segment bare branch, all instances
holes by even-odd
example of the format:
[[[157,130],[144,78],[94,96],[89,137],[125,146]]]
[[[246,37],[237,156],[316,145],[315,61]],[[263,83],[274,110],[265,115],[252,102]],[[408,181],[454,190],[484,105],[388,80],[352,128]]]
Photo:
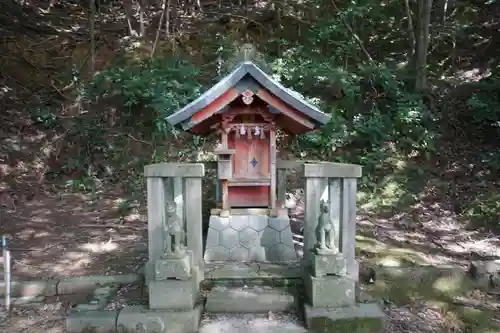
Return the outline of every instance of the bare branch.
[[[346,20],[342,16],[342,20],[344,24],[358,44],[361,49],[368,59],[370,63],[373,63],[374,61],[365,47],[362,41],[359,37],[354,31],[353,29]],[[333,6],[337,12],[341,12],[336,4],[335,0],[331,0],[331,2]]]
[[[154,43],[152,48],[151,55],[151,60],[154,56],[154,55],[157,45],[161,31],[163,20],[166,10],[166,0],[163,0],[162,3],[162,10],[157,29]],[[167,16],[167,20],[168,22],[168,18]]]

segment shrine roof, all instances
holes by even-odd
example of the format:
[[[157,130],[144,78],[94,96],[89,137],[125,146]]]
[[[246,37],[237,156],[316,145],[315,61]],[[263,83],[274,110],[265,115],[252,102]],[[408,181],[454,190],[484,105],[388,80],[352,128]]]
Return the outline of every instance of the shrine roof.
[[[199,111],[205,108],[222,96],[232,88],[238,88],[239,83],[247,81],[246,78],[250,77],[258,84],[281,100],[313,121],[317,127],[327,123],[331,117],[309,103],[295,91],[285,87],[271,77],[250,61],[243,62],[229,74],[208,90],[193,101],[181,109],[177,111],[166,119],[171,125],[175,126],[187,121]],[[240,95],[243,92],[239,91]]]

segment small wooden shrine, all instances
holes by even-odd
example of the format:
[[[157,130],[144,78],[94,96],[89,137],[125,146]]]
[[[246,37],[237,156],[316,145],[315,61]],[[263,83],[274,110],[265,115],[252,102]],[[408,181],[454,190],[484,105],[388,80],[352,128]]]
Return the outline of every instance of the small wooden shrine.
[[[170,124],[199,135],[207,135],[216,131],[220,136],[220,145],[214,152],[218,157],[218,177],[220,181],[222,209],[250,207],[255,208],[276,208],[276,137],[279,130],[295,135],[313,130],[329,121],[330,117],[307,102],[296,93],[284,87],[250,61],[243,61],[237,68],[198,98],[166,119]]]

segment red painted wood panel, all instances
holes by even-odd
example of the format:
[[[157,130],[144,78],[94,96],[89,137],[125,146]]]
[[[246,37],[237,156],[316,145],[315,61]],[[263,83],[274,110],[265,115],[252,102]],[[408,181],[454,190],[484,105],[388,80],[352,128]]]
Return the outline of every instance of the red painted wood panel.
[[[310,121],[309,121],[307,117],[301,114],[291,107],[290,107],[284,102],[279,98],[262,87],[257,90],[257,96],[259,97],[267,103],[281,111],[284,114],[300,124],[306,127],[310,130],[314,128],[314,124]]]
[[[233,157],[233,178],[240,179],[247,179],[270,178],[270,172],[269,151],[270,147],[268,135],[263,139],[253,136],[249,140],[245,134],[236,139],[234,132],[228,137],[228,143],[229,149],[237,149]],[[254,167],[251,163],[254,157],[257,163]]]
[[[209,118],[215,114],[219,110],[228,104],[239,96],[239,92],[235,88],[231,88],[226,92],[218,98],[201,110],[197,112],[191,117],[191,121],[193,124],[197,124]]]
[[[270,193],[269,186],[244,186],[240,187],[228,187],[229,192],[228,194],[230,207],[269,207],[270,203]]]

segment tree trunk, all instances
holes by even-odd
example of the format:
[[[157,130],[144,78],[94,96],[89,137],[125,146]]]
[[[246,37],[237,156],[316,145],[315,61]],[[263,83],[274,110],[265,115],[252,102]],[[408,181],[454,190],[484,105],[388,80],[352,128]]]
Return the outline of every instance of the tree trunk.
[[[139,33],[140,37],[144,37],[146,33],[145,20],[145,13],[147,6],[148,8],[148,4],[147,0],[141,0],[138,2],[139,6],[139,17],[140,31]]]
[[[424,91],[428,89],[427,65],[427,61],[429,42],[429,34],[432,0],[418,0],[417,22],[416,23],[417,29],[416,33],[415,64],[415,91]]]
[[[165,30],[165,34],[167,38],[169,38],[171,34],[172,29],[171,28],[171,11],[172,7],[171,0],[167,0],[166,9],[166,15]]]
[[[95,23],[96,9],[96,5],[95,0],[89,0],[90,12],[89,23],[90,21],[90,55],[89,74],[90,80],[93,76],[95,71]]]
[[[439,7],[440,12],[441,24],[443,24],[446,22],[447,18],[447,14],[449,6],[449,0],[440,0]]]
[[[129,34],[134,37],[137,36],[137,33],[134,28],[133,30],[132,24],[133,18],[133,5],[132,0],[123,0],[123,5],[126,18],[129,30]]]
[[[408,22],[408,31],[410,44],[409,47],[410,48],[408,56],[409,64],[409,68],[413,68],[414,66],[415,50],[416,41],[415,32],[413,21],[413,16],[410,5],[409,0],[405,0],[405,9]]]

